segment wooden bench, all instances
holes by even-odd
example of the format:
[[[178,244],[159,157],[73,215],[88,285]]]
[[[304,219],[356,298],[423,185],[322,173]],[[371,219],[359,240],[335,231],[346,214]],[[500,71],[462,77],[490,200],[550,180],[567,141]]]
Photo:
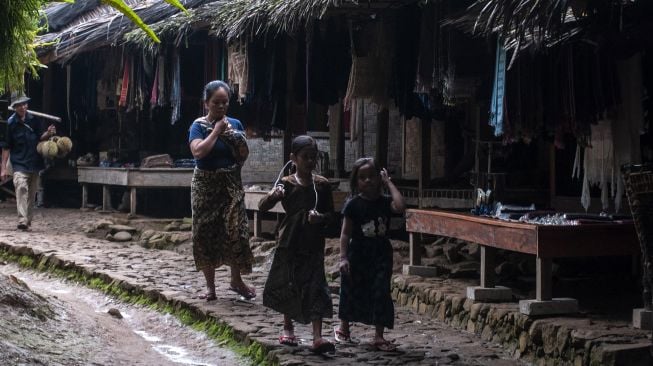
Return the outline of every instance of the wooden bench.
[[[82,186],[82,208],[86,207],[88,199],[88,195],[87,184],[101,184],[103,188],[102,199],[102,209],[106,211],[111,207],[110,200],[110,186],[122,186],[130,188],[130,214],[136,214],[137,193],[137,189],[146,188],[177,188],[190,187],[193,173],[193,168],[116,168],[94,167],[84,167],[78,166],[77,170],[78,174],[78,181]]]
[[[422,245],[417,234],[429,234],[456,238],[481,245],[481,275],[480,284],[482,288],[495,288],[494,258],[497,249],[501,249],[536,255],[536,301],[552,301],[552,261],[555,257],[616,256],[628,255],[636,257],[641,253],[633,222],[612,222],[575,225],[539,225],[527,223],[507,221],[486,217],[475,216],[470,214],[432,210],[408,209],[406,215],[406,228],[409,233],[410,247],[410,266],[419,266],[421,262]]]

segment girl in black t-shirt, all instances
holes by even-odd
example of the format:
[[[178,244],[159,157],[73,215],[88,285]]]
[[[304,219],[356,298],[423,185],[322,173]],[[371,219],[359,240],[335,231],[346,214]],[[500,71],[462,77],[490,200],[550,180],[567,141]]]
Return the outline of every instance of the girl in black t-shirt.
[[[372,158],[363,158],[356,161],[353,168],[350,182],[351,188],[351,197],[343,209],[344,217],[340,240],[341,254],[340,269],[342,273],[341,280],[339,309],[340,327],[335,329],[335,337],[337,341],[350,342],[350,322],[359,322],[377,327],[372,345],[377,349],[383,351],[394,351],[396,346],[384,338],[384,328],[392,329],[394,324],[394,308],[391,297],[391,278],[393,266],[393,250],[387,235],[392,213],[401,214],[405,209],[403,197],[390,179],[386,169],[380,169]],[[384,187],[389,191],[390,196],[381,194]]]

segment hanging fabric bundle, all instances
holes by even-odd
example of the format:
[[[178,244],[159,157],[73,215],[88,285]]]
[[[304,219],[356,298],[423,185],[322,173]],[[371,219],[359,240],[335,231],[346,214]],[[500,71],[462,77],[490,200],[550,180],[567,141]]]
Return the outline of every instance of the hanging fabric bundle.
[[[159,74],[160,70],[158,61],[157,63],[156,61],[156,68],[153,80],[153,83],[151,91],[150,104],[150,108],[154,108],[154,106],[156,106],[158,102],[159,89],[158,84],[159,86]]]
[[[173,108],[171,116],[171,124],[175,124],[180,118],[181,99],[180,76],[180,62],[179,53],[176,51],[173,57],[172,84],[170,99],[171,104]]]
[[[240,42],[230,44],[228,47],[228,76],[229,82],[238,93],[238,99],[241,101],[245,99],[248,91],[248,62],[247,43],[243,41],[238,41]]]
[[[158,80],[158,97],[157,106],[161,107],[164,106],[166,99],[165,68],[165,59],[164,55],[159,55],[157,58]]]
[[[506,55],[506,51],[503,45],[503,41],[500,36],[497,41],[495,71],[490,110],[490,119],[489,124],[494,127],[494,132],[495,136],[499,136],[503,134],[504,101],[505,85]]]
[[[614,184],[615,173],[614,168],[614,158],[612,130],[612,120],[600,120],[597,125],[591,125],[591,131],[590,146],[585,149],[583,162],[584,168],[584,175],[581,199],[581,203],[587,212],[591,203],[590,190],[590,185],[598,185],[601,190],[601,199],[603,212],[607,212],[609,208],[609,189],[608,184]]]
[[[117,104],[121,107],[127,107],[127,98],[129,85],[130,79],[129,81],[130,75],[130,66],[129,57],[125,55],[123,65],[123,71],[122,82],[120,92],[119,103]]]

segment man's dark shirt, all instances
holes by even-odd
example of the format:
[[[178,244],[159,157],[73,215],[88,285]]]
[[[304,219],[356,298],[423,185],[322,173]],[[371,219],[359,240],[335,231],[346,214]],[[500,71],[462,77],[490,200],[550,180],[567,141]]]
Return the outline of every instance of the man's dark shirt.
[[[20,121],[18,115],[14,113],[8,120],[5,141],[0,142],[1,148],[10,150],[10,159],[12,166],[14,172],[19,172],[34,173],[44,169],[44,164],[43,159],[38,153],[36,149],[37,145],[40,141],[40,138],[45,131],[42,121],[27,112],[24,123]]]

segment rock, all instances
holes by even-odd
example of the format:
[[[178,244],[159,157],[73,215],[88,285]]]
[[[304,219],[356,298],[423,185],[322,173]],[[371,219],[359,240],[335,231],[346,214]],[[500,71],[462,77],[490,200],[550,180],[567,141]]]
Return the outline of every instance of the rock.
[[[179,226],[178,230],[181,231],[191,231],[192,229],[192,224],[183,223]]]
[[[481,253],[480,245],[474,243],[470,243],[465,246],[465,248],[468,254],[472,257],[476,259],[480,259],[480,251]]]
[[[178,222],[171,222],[171,223],[165,226],[163,230],[166,231],[178,231],[179,227],[180,227],[180,223]]]
[[[427,258],[433,258],[435,257],[443,254],[443,248],[439,246],[434,247],[432,246],[425,248],[425,254]]]
[[[460,359],[460,356],[458,354],[454,353],[450,353],[446,355],[447,357],[448,358],[453,361],[456,361]]]
[[[122,231],[127,232],[132,234],[137,232],[138,230],[135,228],[130,226],[124,225],[111,225],[107,227],[113,235],[114,234]]]
[[[455,278],[475,278],[478,276],[478,272],[480,268],[480,263],[471,261],[466,261],[450,266],[451,274],[450,272],[450,277]]]
[[[517,267],[513,264],[507,261],[500,264],[495,268],[495,272],[498,276],[506,278],[507,277],[511,277],[515,276],[518,272],[518,271]]]
[[[142,240],[147,240],[151,238],[155,233],[155,231],[153,230],[146,230],[141,233],[140,238]]]
[[[124,318],[123,317],[119,310],[115,308],[112,308],[108,310],[108,314],[109,314],[114,317],[120,319]]]
[[[105,229],[111,226],[112,225],[114,225],[114,222],[110,220],[104,219],[103,219],[94,223],[93,226],[96,230],[103,229]]]
[[[446,244],[443,248],[444,254],[447,259],[450,263],[456,263],[460,261],[461,260],[461,256],[459,252],[458,253],[458,249],[457,245],[451,244]]]
[[[192,225],[192,218],[186,217],[185,216],[182,220],[182,224],[185,224]]]
[[[119,231],[113,235],[113,241],[123,242],[132,240],[132,236],[129,232],[125,231]]]

